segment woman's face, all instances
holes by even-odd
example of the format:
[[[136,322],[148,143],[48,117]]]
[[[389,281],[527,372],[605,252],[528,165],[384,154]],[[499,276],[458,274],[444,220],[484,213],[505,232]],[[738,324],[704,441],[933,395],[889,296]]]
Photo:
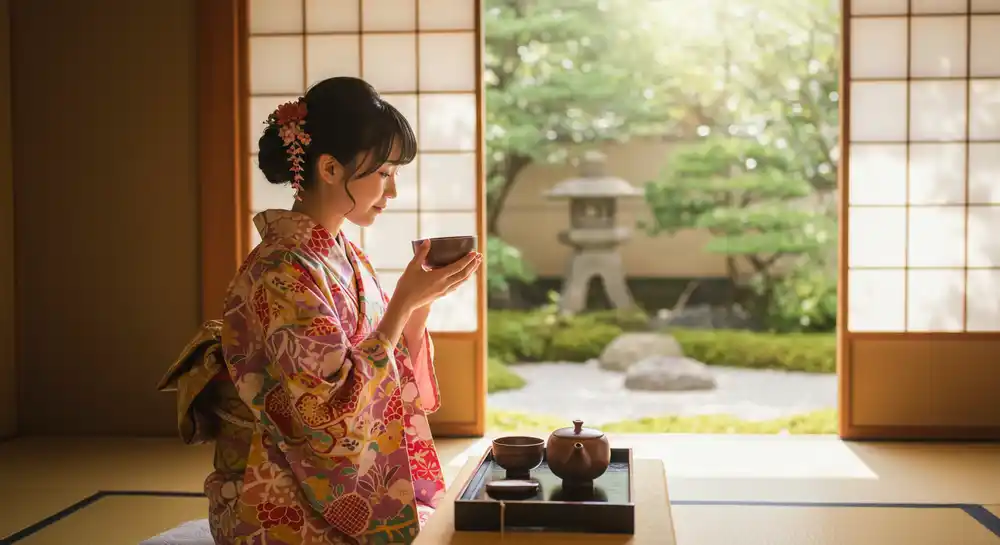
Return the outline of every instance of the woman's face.
[[[376,217],[389,206],[389,200],[396,198],[396,176],[399,166],[390,164],[384,164],[371,174],[364,177],[351,180],[347,183],[346,188],[354,199],[354,207],[346,214],[346,218],[353,223],[362,227],[369,226],[374,222]],[[344,195],[347,207],[352,206],[345,190]]]
[[[387,163],[380,166],[372,173],[363,177],[345,180],[346,169],[331,156],[324,156],[320,161],[320,167],[323,174],[323,188],[319,196],[325,209],[337,214],[342,214],[346,219],[359,226],[370,226],[378,215],[388,207],[390,199],[396,198],[396,177],[398,170],[398,165]],[[368,169],[371,165],[363,165],[357,169],[363,171]]]

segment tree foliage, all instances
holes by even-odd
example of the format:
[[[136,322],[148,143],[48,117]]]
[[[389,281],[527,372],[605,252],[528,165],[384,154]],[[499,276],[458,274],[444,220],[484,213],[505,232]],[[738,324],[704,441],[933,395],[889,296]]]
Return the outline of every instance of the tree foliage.
[[[512,281],[529,281],[535,277],[516,249],[503,241],[497,228],[504,204],[521,171],[533,163],[554,163],[568,160],[571,151],[609,141],[623,142],[635,135],[674,133],[684,110],[668,91],[680,84],[676,79],[645,68],[656,66],[662,40],[657,27],[644,16],[649,0],[485,0],[485,50],[487,171],[487,215],[490,255],[487,271],[491,294],[506,295]]]
[[[531,163],[567,161],[570,150],[609,141],[623,142],[638,134],[664,134],[673,131],[682,112],[667,90],[677,87],[677,78],[665,77],[655,67],[662,37],[659,30],[644,15],[650,0],[487,0],[485,12],[485,68],[487,111],[487,191],[489,231],[497,235],[497,223],[502,207],[520,172]]]
[[[486,265],[487,275],[487,287],[490,294],[495,296],[502,297],[509,295],[511,282],[531,283],[537,278],[535,274],[522,257],[520,250],[508,244],[496,236],[489,236],[487,244],[487,261]]]
[[[519,171],[533,162],[559,162],[584,146],[648,135],[684,137],[710,133],[743,133],[772,141],[779,146],[797,148],[807,177],[817,189],[835,187],[834,165],[837,158],[838,47],[839,19],[837,3],[830,0],[698,0],[485,0],[485,73],[487,100],[487,168],[490,233],[497,233],[496,222]]]
[[[718,25],[722,39],[715,54],[721,84],[716,85],[715,107],[711,109],[712,125],[706,126],[710,133],[750,137],[793,153],[794,163],[788,166],[818,190],[824,191],[836,188],[835,168],[839,155],[839,20],[838,4],[829,0],[804,0],[792,3],[782,0],[721,0],[732,9],[718,12]]]
[[[648,227],[651,233],[673,233],[686,229],[700,229],[712,234],[706,250],[734,258],[741,258],[750,265],[752,274],[765,282],[762,289],[770,291],[773,267],[783,258],[816,255],[828,246],[833,237],[835,225],[810,196],[814,193],[810,183],[794,170],[795,159],[791,152],[753,139],[721,136],[707,138],[672,155],[662,176],[646,185],[646,199],[654,219]],[[729,270],[735,283],[745,285],[749,279],[742,277],[739,263],[734,260]]]
[[[654,215],[653,232],[673,232],[686,228],[706,229],[712,236],[706,250],[726,255],[730,277],[743,288],[741,302],[764,324],[776,330],[822,330],[832,327],[836,318],[836,284],[832,265],[836,233],[836,166],[839,156],[839,15],[836,4],[827,0],[807,0],[793,5],[779,0],[723,0],[715,14],[717,48],[710,55],[716,62],[705,62],[716,81],[711,91],[701,93],[699,105],[707,122],[698,129],[704,140],[670,158],[664,174],[647,188],[647,199]],[[698,49],[712,52],[710,43]],[[704,76],[705,69],[695,69],[695,73]]]

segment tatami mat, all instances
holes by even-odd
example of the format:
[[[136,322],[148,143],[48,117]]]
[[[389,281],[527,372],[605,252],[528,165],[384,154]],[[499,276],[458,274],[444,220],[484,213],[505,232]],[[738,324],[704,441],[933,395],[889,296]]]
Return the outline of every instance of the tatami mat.
[[[136,545],[142,541],[187,521],[206,518],[207,501],[203,498],[143,497],[108,496],[102,498],[45,528],[29,537],[17,542],[17,545]]]
[[[636,457],[664,460],[680,545],[841,545],[960,545],[1000,544],[1000,444],[965,445],[844,443],[832,437],[692,436],[612,436],[614,446],[634,448]],[[187,447],[172,439],[22,439],[0,443],[0,496],[6,500],[0,519],[0,541],[102,491],[139,491],[200,493],[204,477],[211,469],[211,446]],[[192,518],[205,518],[205,499],[110,495],[104,497],[43,528],[17,544],[100,545],[131,545]],[[489,439],[441,440],[439,446],[448,480],[453,480],[469,457],[479,457],[489,445]],[[860,503],[894,504],[963,504],[948,508],[860,507],[845,504]],[[795,502],[840,504],[836,506],[787,506]],[[980,522],[961,506],[975,506]],[[730,505],[766,501],[783,505]]]
[[[55,487],[83,490],[85,496],[100,490],[146,490],[201,491],[204,479],[211,470],[213,446],[209,445],[188,446],[175,439],[96,438],[24,438],[0,443],[0,487],[48,488]]]
[[[61,488],[51,485],[42,485],[37,488],[13,486],[9,486],[10,481],[0,481],[3,500],[2,514],[0,514],[0,543],[4,543],[2,538],[9,536],[43,520],[86,498],[91,493],[85,493],[71,487]]]
[[[964,545],[998,545],[1000,538],[958,508],[805,507],[743,506],[673,506],[677,542],[681,545]]]

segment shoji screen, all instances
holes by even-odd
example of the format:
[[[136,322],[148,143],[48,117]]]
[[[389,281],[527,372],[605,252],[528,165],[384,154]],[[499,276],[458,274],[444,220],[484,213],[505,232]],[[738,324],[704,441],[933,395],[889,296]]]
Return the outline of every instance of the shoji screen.
[[[268,184],[256,167],[256,143],[264,120],[277,104],[299,97],[315,82],[333,76],[363,77],[407,117],[418,135],[420,154],[415,162],[400,170],[398,182],[399,195],[371,228],[347,227],[348,236],[365,249],[389,292],[412,256],[411,239],[462,234],[482,234],[482,106],[479,4],[474,0],[250,0],[249,5],[249,134],[251,194],[247,222],[260,209],[290,207],[292,199],[291,189]],[[428,326],[434,334],[444,406],[437,418],[440,428],[466,434],[481,427],[484,413],[484,278],[478,278],[435,305]]]
[[[1000,423],[1000,411],[993,400],[1000,374],[1000,305],[1000,0],[847,0],[845,14],[845,69],[842,167],[842,285],[842,374],[846,428],[857,428],[855,435],[981,435]]]

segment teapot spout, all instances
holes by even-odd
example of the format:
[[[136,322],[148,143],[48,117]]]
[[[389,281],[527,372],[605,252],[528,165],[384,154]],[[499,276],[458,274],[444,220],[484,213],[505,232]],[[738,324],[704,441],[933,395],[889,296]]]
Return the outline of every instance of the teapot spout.
[[[589,473],[591,461],[590,456],[584,446],[581,442],[576,442],[566,459],[564,463],[569,473],[577,475],[585,475]]]

